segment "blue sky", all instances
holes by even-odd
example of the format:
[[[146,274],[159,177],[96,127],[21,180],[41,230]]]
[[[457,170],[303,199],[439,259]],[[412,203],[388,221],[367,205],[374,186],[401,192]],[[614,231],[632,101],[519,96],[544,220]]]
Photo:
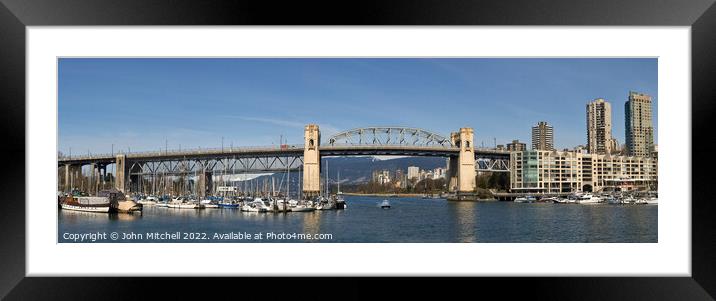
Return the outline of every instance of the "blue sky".
[[[302,58],[186,59],[107,59],[61,58],[59,64],[59,150],[64,153],[109,153],[114,143],[114,150],[145,151],[163,149],[167,140],[170,148],[220,147],[224,136],[224,146],[278,145],[281,134],[291,144],[302,144],[303,125],[316,122],[320,127],[325,141],[333,133],[358,127],[387,125],[418,127],[445,135],[466,126],[475,128],[475,145],[504,144],[516,138],[529,144],[531,126],[545,120],[555,127],[555,146],[560,149],[586,143],[585,104],[592,99],[603,98],[612,103],[613,133],[620,143],[624,143],[624,105],[630,90],[651,95],[653,100],[655,139],[657,143],[657,59],[613,59],[492,58],[374,59],[349,58],[315,59]]]

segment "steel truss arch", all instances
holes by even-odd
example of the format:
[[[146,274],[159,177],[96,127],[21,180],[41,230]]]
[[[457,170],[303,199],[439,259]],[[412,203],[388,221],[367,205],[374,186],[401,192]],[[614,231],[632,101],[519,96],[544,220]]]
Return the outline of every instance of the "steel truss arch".
[[[390,145],[413,146],[432,146],[453,147],[451,140],[443,136],[420,128],[402,127],[363,127],[342,132],[331,136],[328,140],[328,145]]]

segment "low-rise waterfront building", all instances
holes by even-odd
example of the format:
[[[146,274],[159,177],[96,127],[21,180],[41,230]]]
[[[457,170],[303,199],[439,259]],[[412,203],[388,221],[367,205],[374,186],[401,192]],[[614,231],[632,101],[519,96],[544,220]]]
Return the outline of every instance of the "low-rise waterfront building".
[[[656,189],[658,181],[657,159],[652,157],[621,156],[605,154],[589,154],[573,151],[534,151],[512,152],[510,160],[510,184],[512,192],[547,193],[565,193],[579,191],[601,191],[618,190],[622,191],[633,190],[649,190]]]

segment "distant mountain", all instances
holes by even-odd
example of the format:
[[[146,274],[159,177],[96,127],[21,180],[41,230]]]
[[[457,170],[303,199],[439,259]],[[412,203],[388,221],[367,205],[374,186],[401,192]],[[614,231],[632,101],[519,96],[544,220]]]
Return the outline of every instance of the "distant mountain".
[[[332,157],[322,159],[322,163],[321,182],[325,181],[325,172],[326,164],[328,167],[328,175],[331,182],[336,183],[338,176],[338,171],[340,171],[340,179],[342,184],[357,184],[369,182],[371,180],[373,170],[382,170],[386,169],[391,171],[391,173],[399,169],[406,173],[409,166],[416,166],[422,169],[434,169],[440,167],[446,168],[446,158],[436,157],[409,157],[389,159],[380,159],[373,157]],[[285,184],[286,178],[285,174],[277,173],[275,174],[262,175],[250,180],[251,185],[260,185],[262,188],[264,184],[270,186],[272,176],[277,190],[283,180],[283,186],[281,190],[285,190]],[[293,172],[290,179],[291,185],[290,189],[295,192],[299,190],[298,173]],[[245,184],[237,179],[231,181],[242,188]]]
[[[340,173],[341,183],[348,183],[352,184],[370,182],[373,170],[390,170],[392,174],[393,171],[400,169],[406,174],[408,166],[416,166],[422,169],[434,169],[438,167],[446,167],[446,159],[438,157],[408,157],[384,160],[371,157],[337,157],[333,158],[325,158],[321,161],[323,172],[325,172],[326,160],[328,167],[328,175],[331,179],[336,180],[338,175],[338,170]]]

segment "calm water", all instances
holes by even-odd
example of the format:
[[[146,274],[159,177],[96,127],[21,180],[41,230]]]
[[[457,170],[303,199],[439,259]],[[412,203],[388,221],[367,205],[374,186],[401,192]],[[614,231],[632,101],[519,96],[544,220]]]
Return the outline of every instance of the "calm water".
[[[625,242],[658,243],[657,220],[658,206],[644,205],[594,205],[497,202],[448,202],[444,199],[390,198],[392,209],[382,209],[377,206],[384,198],[347,196],[348,210],[286,213],[288,214],[250,213],[227,209],[210,209],[200,210],[145,207],[142,214],[110,214],[78,212],[63,210],[59,212],[59,242],[102,242],[186,242],[190,243],[229,242],[474,242]],[[322,234],[318,239],[304,239],[303,234]],[[159,232],[162,236],[149,237],[149,232]]]

